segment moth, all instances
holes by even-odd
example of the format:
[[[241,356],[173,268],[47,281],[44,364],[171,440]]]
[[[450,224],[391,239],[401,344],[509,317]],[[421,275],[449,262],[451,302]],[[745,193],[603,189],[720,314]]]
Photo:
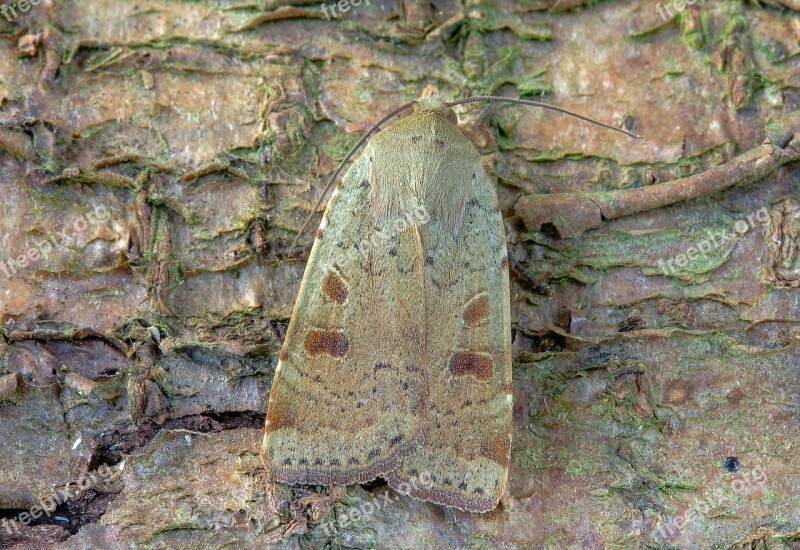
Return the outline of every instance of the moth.
[[[361,139],[364,149],[334,189],[316,235],[279,359],[270,393],[261,456],[270,478],[286,484],[350,485],[384,477],[390,486],[418,499],[473,512],[486,512],[496,507],[506,487],[512,442],[512,366],[508,259],[503,223],[493,182],[482,165],[480,154],[456,127],[452,105],[487,100],[537,105],[568,113],[553,106],[508,98],[468,98],[449,103],[434,87],[426,87],[420,98],[390,113]],[[395,114],[413,106],[413,113],[378,133],[380,126]],[[332,183],[359,145],[355,146],[331,178]]]

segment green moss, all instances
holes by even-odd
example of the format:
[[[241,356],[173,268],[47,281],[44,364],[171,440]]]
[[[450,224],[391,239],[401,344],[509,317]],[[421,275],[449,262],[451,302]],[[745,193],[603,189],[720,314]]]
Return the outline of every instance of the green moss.
[[[683,41],[693,50],[698,51],[703,51],[708,44],[708,40],[711,30],[709,26],[709,10],[701,10],[697,16],[692,12],[685,11],[677,13],[677,19],[681,25],[681,32]]]
[[[552,86],[548,79],[544,78],[548,71],[547,67],[542,67],[520,79],[517,83],[517,88],[520,97],[533,96],[540,97],[552,93]]]
[[[768,36],[760,38],[756,43],[756,50],[765,56],[770,63],[774,64],[778,64],[782,63],[788,59],[790,55],[785,46],[776,40]]]
[[[537,41],[546,41],[553,40],[554,36],[551,23],[539,21],[528,22],[518,14],[514,14],[499,10],[491,2],[478,2],[470,5],[466,27],[470,31],[485,33],[508,29],[521,39]]]
[[[171,255],[168,268],[169,276],[169,290],[173,289],[183,284],[185,280],[184,274],[185,270],[183,265],[177,255]]]
[[[575,459],[571,459],[565,467],[565,474],[571,478],[580,477],[593,474],[599,471],[598,465],[590,461],[582,461]]]

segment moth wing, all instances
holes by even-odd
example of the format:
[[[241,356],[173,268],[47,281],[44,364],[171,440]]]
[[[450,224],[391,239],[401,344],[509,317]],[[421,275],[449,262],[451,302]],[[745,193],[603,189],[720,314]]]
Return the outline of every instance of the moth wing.
[[[422,229],[425,270],[427,330],[426,343],[427,378],[429,391],[426,439],[416,452],[404,459],[401,467],[387,476],[390,486],[417,498],[474,512],[486,512],[496,506],[505,488],[510,457],[512,420],[511,345],[508,263],[503,224],[494,189],[479,160],[472,162],[472,177],[463,204],[463,216],[459,230],[452,231],[435,219]],[[439,173],[464,174],[463,166]],[[448,189],[463,188],[464,182],[450,182]],[[437,180],[432,186],[441,190],[445,184]]]
[[[270,477],[284,483],[350,484],[368,481],[391,470],[424,439],[427,392],[424,369],[422,322],[424,301],[420,232],[414,225],[403,232],[378,226],[370,209],[371,158],[375,151],[368,144],[359,159],[353,164],[330,199],[308,261],[271,388],[261,455]]]

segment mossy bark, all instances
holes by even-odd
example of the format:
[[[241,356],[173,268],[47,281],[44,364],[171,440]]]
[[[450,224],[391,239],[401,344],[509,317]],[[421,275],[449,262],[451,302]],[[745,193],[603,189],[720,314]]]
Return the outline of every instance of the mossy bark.
[[[791,161],[729,189],[609,220],[598,202],[584,221],[537,210],[537,195],[614,197],[716,169],[761,146],[788,147],[797,129],[800,27],[797,2],[709,0],[684,7],[653,1],[533,0],[529,2],[364,1],[328,20],[319,5],[300,2],[45,0],[35,6],[6,0],[0,29],[0,380],[0,519],[0,547],[37,548],[218,548],[223,547],[380,548],[796,548],[800,542],[800,413],[798,165]],[[303,269],[310,236],[294,260],[286,250],[329,175],[360,135],[346,131],[416,97],[427,83],[452,96],[502,94],[546,101],[643,134],[641,142],[554,113],[515,106],[460,106],[459,121],[496,179],[512,260],[515,426],[508,499],[495,511],[476,517],[407,499],[379,484],[330,490],[267,485],[257,453],[270,382]],[[27,526],[17,522],[60,489],[76,486],[107,463],[116,475],[95,479]]]

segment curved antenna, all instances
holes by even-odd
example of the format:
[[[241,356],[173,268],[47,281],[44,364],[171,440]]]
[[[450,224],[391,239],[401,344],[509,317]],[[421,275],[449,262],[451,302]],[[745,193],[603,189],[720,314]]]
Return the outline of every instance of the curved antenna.
[[[634,134],[622,129],[597,121],[585,116],[550,104],[527,100],[497,96],[478,96],[474,97],[465,98],[454,101],[445,103],[449,107],[466,103],[483,102],[499,102],[539,107],[555,111],[560,113],[569,115],[602,127],[616,131],[637,139],[643,139],[640,135]]]
[[[328,192],[347,163],[363,144],[374,134],[380,130],[380,126],[401,112],[415,105],[418,101],[414,100],[394,110],[379,121],[365,134],[343,159],[329,179],[321,195],[309,215],[305,220],[291,244],[289,248],[290,253],[294,249],[295,245],[314,216]]]

